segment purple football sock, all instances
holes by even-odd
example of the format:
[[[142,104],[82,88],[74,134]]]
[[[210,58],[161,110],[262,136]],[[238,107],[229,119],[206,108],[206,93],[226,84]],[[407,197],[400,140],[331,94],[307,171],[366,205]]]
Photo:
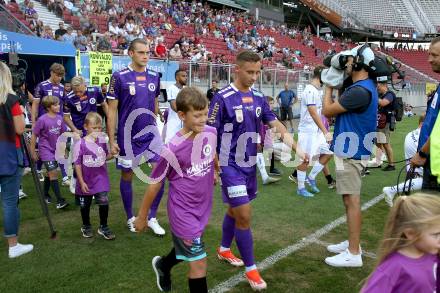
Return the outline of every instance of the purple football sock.
[[[163,182],[161,187],[156,197],[152,203],[152,205],[151,205],[148,217],[148,220],[152,218],[156,218],[157,211],[164,193],[164,187],[165,183]]]
[[[225,248],[230,248],[231,246],[232,241],[234,237],[235,229],[235,219],[226,213],[224,217],[224,218],[222,226],[222,235],[221,246]]]
[[[126,214],[127,215],[127,219],[129,219],[133,217],[132,206],[132,201],[133,197],[132,186],[131,181],[124,181],[121,177],[120,182],[120,188],[121,196]]]
[[[59,164],[60,170],[61,170],[62,178],[65,178],[67,175],[65,168],[65,165],[63,164]]]
[[[38,160],[36,163],[37,171],[41,171],[42,170],[42,166],[43,164],[41,160]]]
[[[254,264],[253,245],[253,241],[252,234],[250,229],[243,230],[236,228],[235,229],[235,237],[237,245],[239,251],[245,266],[248,267],[253,266]]]

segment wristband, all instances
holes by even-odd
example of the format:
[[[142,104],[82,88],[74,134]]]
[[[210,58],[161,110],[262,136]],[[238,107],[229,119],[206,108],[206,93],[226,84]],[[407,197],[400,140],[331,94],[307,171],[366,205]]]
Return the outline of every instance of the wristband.
[[[427,154],[424,152],[420,150],[418,153],[421,158],[427,159],[428,158],[428,154]]]

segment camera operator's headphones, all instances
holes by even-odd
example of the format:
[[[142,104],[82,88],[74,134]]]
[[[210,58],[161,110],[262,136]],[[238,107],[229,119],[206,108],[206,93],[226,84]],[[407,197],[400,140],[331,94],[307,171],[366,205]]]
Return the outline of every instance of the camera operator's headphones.
[[[369,65],[364,64],[364,59],[363,52],[368,48],[370,48],[367,42],[363,46],[358,49],[357,54],[354,58],[352,68],[354,69],[352,70],[359,71],[363,69],[361,68],[365,68],[368,72],[370,69],[372,60]]]

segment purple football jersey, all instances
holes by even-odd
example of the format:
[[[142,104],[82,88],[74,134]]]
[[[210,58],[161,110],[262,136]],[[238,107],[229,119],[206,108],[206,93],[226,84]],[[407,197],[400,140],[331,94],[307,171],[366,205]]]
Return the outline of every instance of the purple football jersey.
[[[218,138],[217,151],[219,155],[219,162],[223,172],[227,172],[228,168],[233,168],[248,176],[255,176],[255,157],[257,153],[257,148],[258,136],[262,123],[267,124],[277,118],[271,110],[263,94],[255,89],[250,89],[246,93],[239,91],[232,83],[230,85],[217,92],[210,104],[208,124],[215,127],[218,133]]]
[[[83,179],[89,188],[89,193],[82,192],[78,181],[76,185],[75,194],[80,195],[93,195],[100,192],[110,192],[110,184],[107,169],[106,158],[109,152],[107,146],[106,141],[104,137],[99,137],[95,142],[87,140],[83,138],[77,141],[74,146],[74,151],[75,165],[81,166],[81,168]]]
[[[427,254],[418,259],[413,259],[396,252],[389,256],[386,260],[379,265],[373,273],[368,282],[361,290],[362,293],[403,292],[436,292],[436,274],[437,258],[435,255]]]
[[[120,155],[130,159],[132,155],[136,156],[143,153],[147,150],[151,150],[155,153],[160,153],[162,146],[162,141],[156,125],[155,106],[155,101],[160,93],[160,78],[158,73],[150,70],[143,72],[136,72],[129,67],[120,71],[113,73],[111,80],[107,99],[112,100],[118,100],[118,123],[117,142],[120,148]]]
[[[49,96],[49,95],[58,97],[60,100],[61,111],[62,111],[62,107],[64,103],[64,87],[61,83],[57,85],[52,83],[48,80],[47,80],[38,84],[35,89],[34,95],[34,99],[35,99],[40,101],[38,113],[38,118],[45,114],[46,112],[42,104],[42,100],[45,96]]]
[[[163,180],[165,176],[169,181],[169,193],[167,209],[171,228],[173,234],[180,238],[187,239],[192,239],[201,236],[211,214],[214,182],[214,162],[217,139],[216,134],[216,129],[207,125],[203,132],[199,133],[194,139],[186,138],[179,132],[175,135],[163,150],[157,165],[153,170],[151,178]]]
[[[35,125],[33,129],[33,132],[38,139],[38,146],[39,156],[42,161],[55,161],[55,153],[58,139],[64,131],[68,131],[63,119],[59,114],[55,117],[51,117],[46,113],[37,120]]]
[[[97,87],[88,87],[82,99],[74,94],[73,91],[67,94],[64,105],[64,114],[70,114],[72,121],[76,128],[80,130],[84,130],[84,123],[87,113],[92,112],[97,112],[97,108],[104,100],[104,99],[100,91]]]

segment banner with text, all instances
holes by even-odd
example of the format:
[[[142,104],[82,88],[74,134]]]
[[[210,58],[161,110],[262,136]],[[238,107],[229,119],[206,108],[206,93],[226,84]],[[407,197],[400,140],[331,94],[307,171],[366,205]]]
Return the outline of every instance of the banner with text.
[[[112,73],[112,54],[110,53],[93,52],[89,52],[89,65],[90,69],[89,84],[91,86],[99,86],[103,83],[109,84]]]
[[[149,70],[153,70],[162,74],[161,81],[168,82],[174,82],[175,80],[174,76],[175,72],[179,67],[179,63],[175,61],[158,60],[150,59],[147,66]],[[91,84],[91,78],[90,62],[89,53],[82,53],[80,58],[81,72],[83,77]],[[131,60],[129,56],[116,56],[116,55],[112,57],[111,68],[113,72],[121,70],[125,68],[130,64]],[[78,69],[75,70],[78,72]]]

